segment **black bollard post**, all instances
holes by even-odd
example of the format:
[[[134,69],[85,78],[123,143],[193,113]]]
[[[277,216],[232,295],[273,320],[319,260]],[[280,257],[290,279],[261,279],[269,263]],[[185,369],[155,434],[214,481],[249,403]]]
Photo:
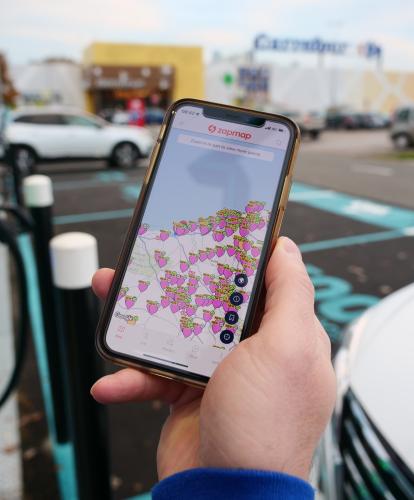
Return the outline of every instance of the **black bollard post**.
[[[90,286],[92,275],[98,268],[97,243],[94,237],[86,233],[72,232],[53,237],[50,244],[52,261],[53,281],[57,289],[65,338],[67,374],[71,416],[70,425],[74,446],[79,500],[109,500],[111,496],[109,468],[108,434],[104,407],[96,403],[90,395],[90,388],[102,373],[100,360],[95,350],[94,335],[98,317],[98,304]]]
[[[62,443],[68,441],[67,407],[66,384],[64,378],[64,365],[62,332],[58,326],[56,307],[56,292],[53,285],[50,258],[49,243],[53,235],[52,222],[53,191],[50,178],[43,175],[35,175],[24,178],[23,183],[23,193],[25,203],[29,210],[33,220],[33,242],[39,279],[39,289],[41,301],[47,359],[49,370],[56,438],[57,442]]]
[[[22,185],[23,176],[21,170],[17,165],[12,162],[10,162],[9,167],[10,167],[13,179],[14,193],[16,205],[23,206],[23,202]]]

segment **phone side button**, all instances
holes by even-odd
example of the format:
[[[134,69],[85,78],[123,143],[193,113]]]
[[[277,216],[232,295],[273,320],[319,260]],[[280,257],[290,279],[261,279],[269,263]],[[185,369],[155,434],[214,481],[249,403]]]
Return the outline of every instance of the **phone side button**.
[[[166,124],[163,123],[161,126],[157,141],[160,142],[161,142],[164,136],[165,131],[166,127]]]
[[[274,245],[276,242],[279,235],[279,234],[283,220],[284,215],[285,211],[285,207],[284,206],[280,206],[278,210],[276,223],[273,235],[273,239],[272,244]]]
[[[152,172],[153,167],[160,147],[160,144],[157,142],[155,145],[151,154],[150,160],[147,169],[143,182],[143,184],[147,184],[147,183]]]

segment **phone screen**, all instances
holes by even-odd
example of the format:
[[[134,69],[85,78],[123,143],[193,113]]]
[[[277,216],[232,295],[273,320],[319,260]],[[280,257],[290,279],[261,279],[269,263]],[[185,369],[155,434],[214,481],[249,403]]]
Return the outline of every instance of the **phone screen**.
[[[276,197],[292,132],[285,124],[265,120],[260,127],[213,119],[205,115],[202,107],[183,105],[176,110],[169,126],[144,206],[141,221],[117,297],[105,338],[106,346],[115,353],[193,376],[210,377],[218,364],[240,341],[259,267],[264,243],[277,207]]]

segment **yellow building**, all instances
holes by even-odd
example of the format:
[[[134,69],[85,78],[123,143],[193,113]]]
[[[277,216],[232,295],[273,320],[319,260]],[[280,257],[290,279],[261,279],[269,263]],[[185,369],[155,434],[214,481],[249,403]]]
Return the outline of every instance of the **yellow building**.
[[[204,72],[202,48],[190,46],[148,45],[94,42],[85,49],[83,58],[86,100],[88,111],[99,112],[104,109],[116,107],[126,109],[130,100],[141,99],[148,105],[155,105],[161,107],[165,107],[176,99],[187,97],[204,98]]]

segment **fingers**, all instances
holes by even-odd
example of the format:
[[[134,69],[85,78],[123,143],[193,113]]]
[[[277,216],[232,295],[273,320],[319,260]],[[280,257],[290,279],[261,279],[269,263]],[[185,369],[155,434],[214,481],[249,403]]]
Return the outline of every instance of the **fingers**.
[[[95,383],[91,389],[91,393],[95,400],[104,404],[134,402],[158,399],[170,404],[175,403],[181,396],[185,388],[183,385],[169,380],[147,374],[133,369],[127,368],[110,375],[104,376]]]
[[[314,289],[305,267],[299,250],[293,241],[285,237],[280,237],[268,265],[266,276],[266,286],[267,290],[265,306],[265,312],[261,325],[261,330],[267,334],[270,342],[275,344],[279,348],[286,348],[291,352],[298,351],[320,342],[321,333],[322,329],[314,313]]]
[[[100,299],[105,300],[112,282],[114,274],[114,270],[107,268],[102,268],[95,273],[92,279],[92,287],[94,292]]]
[[[284,306],[292,311],[296,310],[309,312],[313,312],[314,308],[314,290],[301,256],[300,250],[293,241],[286,237],[280,237],[268,265],[266,276],[266,286],[267,292],[265,309]]]

